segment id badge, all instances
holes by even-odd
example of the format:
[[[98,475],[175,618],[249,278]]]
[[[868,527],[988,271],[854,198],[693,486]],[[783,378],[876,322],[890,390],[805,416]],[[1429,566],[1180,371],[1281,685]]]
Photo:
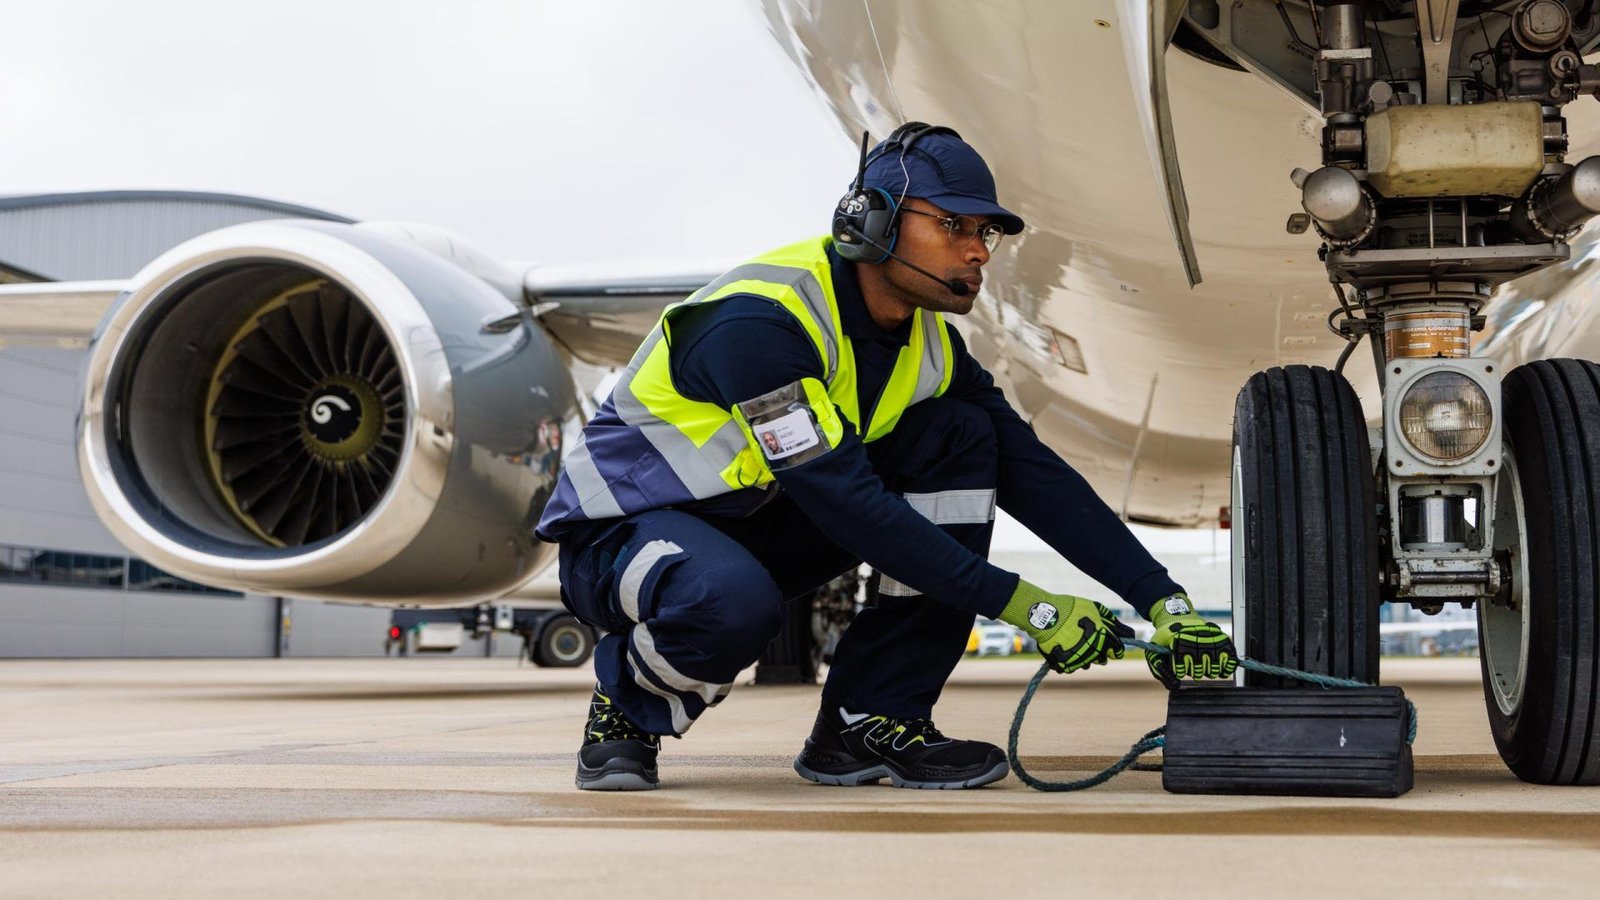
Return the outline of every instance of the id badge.
[[[830,449],[818,424],[818,418],[811,406],[801,383],[797,382],[764,395],[737,404],[769,468],[775,470],[792,467],[816,458]]]

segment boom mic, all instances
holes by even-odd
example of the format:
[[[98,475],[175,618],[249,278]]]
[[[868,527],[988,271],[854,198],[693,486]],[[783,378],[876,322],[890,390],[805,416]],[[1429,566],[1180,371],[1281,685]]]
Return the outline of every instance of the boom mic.
[[[958,279],[944,279],[925,269],[899,256],[886,247],[873,240],[859,230],[846,225],[845,230],[859,239],[882,252],[914,271],[934,281],[944,287],[956,296],[966,296],[972,291],[965,282]]]

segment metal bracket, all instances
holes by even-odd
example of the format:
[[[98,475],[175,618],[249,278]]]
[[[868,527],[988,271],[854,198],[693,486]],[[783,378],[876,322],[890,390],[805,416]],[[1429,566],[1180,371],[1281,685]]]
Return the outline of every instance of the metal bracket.
[[[1495,596],[1502,586],[1500,568],[1492,558],[1441,559],[1437,558],[1399,558],[1394,561],[1398,577],[1396,596],[1401,599],[1414,599],[1461,600]]]
[[[1424,70],[1425,102],[1432,104],[1445,104],[1448,100],[1449,73],[1459,0],[1416,0],[1416,11]]]

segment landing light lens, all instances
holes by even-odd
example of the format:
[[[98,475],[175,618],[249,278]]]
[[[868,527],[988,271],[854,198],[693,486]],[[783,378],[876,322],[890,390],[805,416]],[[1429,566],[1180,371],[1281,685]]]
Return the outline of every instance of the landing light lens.
[[[1453,462],[1470,456],[1482,446],[1490,434],[1493,412],[1488,396],[1470,377],[1454,372],[1435,372],[1418,379],[1405,393],[1399,410],[1400,428],[1406,440],[1419,454],[1443,462]]]

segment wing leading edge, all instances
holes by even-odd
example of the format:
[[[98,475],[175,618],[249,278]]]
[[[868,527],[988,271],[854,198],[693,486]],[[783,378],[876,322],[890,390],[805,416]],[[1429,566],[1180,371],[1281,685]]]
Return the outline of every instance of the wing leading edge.
[[[524,275],[524,295],[539,320],[577,359],[599,366],[622,366],[627,364],[666,306],[684,299],[714,279],[726,266],[643,273],[613,267],[603,276],[591,267],[586,271],[538,267]]]
[[[90,339],[108,307],[127,289],[127,281],[81,281],[77,282],[35,282],[0,284],[0,343],[46,343],[75,342]]]

